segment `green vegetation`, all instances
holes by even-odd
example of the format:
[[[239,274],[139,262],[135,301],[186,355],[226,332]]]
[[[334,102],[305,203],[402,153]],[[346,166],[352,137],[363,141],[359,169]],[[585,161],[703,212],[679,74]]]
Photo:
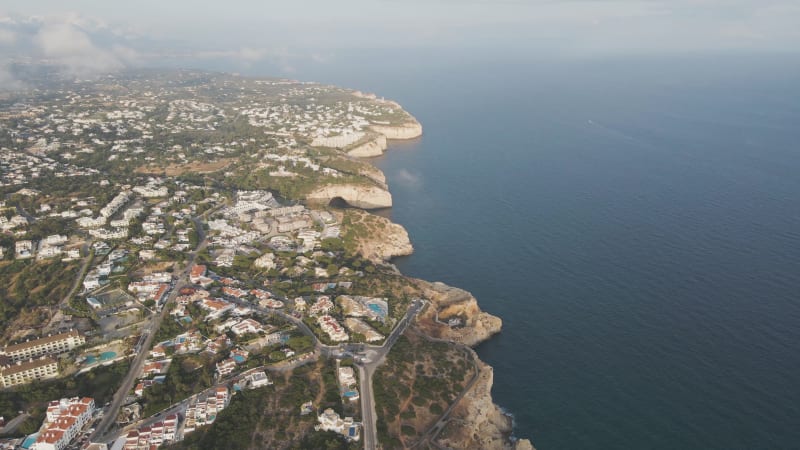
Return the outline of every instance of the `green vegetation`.
[[[377,414],[377,428],[379,440],[390,448],[402,447],[410,444],[434,423],[443,411],[440,401],[451,402],[463,390],[467,382],[474,374],[473,367],[469,359],[472,355],[449,343],[428,341],[418,335],[408,332],[400,338],[387,356],[385,364],[379,367],[373,379],[373,383]]]
[[[41,311],[37,311],[36,307],[56,305],[67,295],[79,271],[79,263],[74,262],[66,263],[56,260],[43,261],[23,260],[0,261],[0,296],[3,300],[0,304],[0,326],[8,331],[8,326],[12,321],[16,321],[15,329],[23,328],[27,326],[40,325],[43,319]]]
[[[266,408],[266,398],[272,390],[269,386],[250,391],[246,391],[233,397],[228,407],[219,414],[213,426],[205,430],[187,435],[186,439],[176,447],[186,449],[207,449],[211,448],[220,449],[224,448],[232,450],[253,448],[253,433]]]
[[[319,410],[329,406],[341,412],[341,404],[337,393],[334,401],[318,403],[320,398],[328,396],[328,392],[335,388],[335,380],[332,380],[334,365],[321,361],[295,369],[290,375],[272,374],[274,385],[250,391],[244,391],[234,396],[230,404],[218,417],[213,425],[188,435],[185,440],[170,447],[174,449],[197,450],[209,448],[244,449],[280,448],[293,449],[342,449],[355,450],[363,447],[362,443],[349,443],[341,436],[334,433],[314,431],[313,427],[316,422],[316,414],[300,415],[300,404],[311,400]]]
[[[156,383],[144,391],[143,399],[144,407],[144,416],[151,415],[166,408],[170,405],[213,386],[215,365],[212,358],[194,355],[187,356],[177,356],[173,358],[167,373],[165,383],[161,384]]]

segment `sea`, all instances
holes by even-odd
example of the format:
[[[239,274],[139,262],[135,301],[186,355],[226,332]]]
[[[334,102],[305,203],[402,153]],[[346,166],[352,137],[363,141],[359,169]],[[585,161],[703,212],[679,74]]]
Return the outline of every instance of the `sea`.
[[[398,101],[424,125],[422,138],[396,143],[374,163],[386,173],[395,204],[387,214],[408,229],[416,253],[393,261],[405,274],[464,288],[475,295],[483,309],[503,319],[503,332],[476,348],[480,357],[494,368],[493,400],[515,418],[515,436],[529,438],[538,449],[800,449],[800,58],[786,54],[712,54],[567,57],[461,51],[368,50],[337,54],[325,63],[292,68],[293,77],[353,87]]]

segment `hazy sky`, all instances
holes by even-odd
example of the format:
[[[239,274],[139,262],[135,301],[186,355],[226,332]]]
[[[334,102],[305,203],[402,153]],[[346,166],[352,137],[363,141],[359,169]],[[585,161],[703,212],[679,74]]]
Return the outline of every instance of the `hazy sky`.
[[[795,51],[800,48],[800,0],[390,0],[234,1],[172,0],[123,2],[104,0],[3,0],[0,10],[0,53],[6,66],[11,57],[48,58],[77,73],[111,69],[131,64],[146,64],[168,54],[207,58],[225,57],[245,61],[306,59],[322,61],[335,56],[337,51],[365,48],[431,48],[571,56],[600,56],[610,54],[716,51]]]

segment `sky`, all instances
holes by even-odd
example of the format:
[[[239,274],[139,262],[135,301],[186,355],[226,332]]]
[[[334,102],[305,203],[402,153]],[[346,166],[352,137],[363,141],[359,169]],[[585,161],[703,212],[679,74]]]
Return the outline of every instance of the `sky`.
[[[800,0],[335,0],[282,1],[232,0],[225,1],[183,0],[122,2],[103,0],[4,0],[0,6],[0,85],[10,86],[14,81],[9,71],[10,62],[22,59],[47,60],[78,76],[133,66],[152,66],[166,60],[230,59],[244,65],[271,60],[283,72],[291,73],[293,64],[300,60],[324,63],[340,52],[361,49],[503,52],[516,56],[601,57],[612,55],[711,52],[796,52],[800,47]]]

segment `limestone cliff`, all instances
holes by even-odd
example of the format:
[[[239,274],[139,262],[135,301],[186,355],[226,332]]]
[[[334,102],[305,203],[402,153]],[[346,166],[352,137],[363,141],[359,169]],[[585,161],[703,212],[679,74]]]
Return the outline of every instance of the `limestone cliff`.
[[[474,346],[501,331],[502,325],[501,319],[488,313],[481,311],[476,300],[469,292],[443,284],[439,282],[431,283],[419,280],[420,285],[426,298],[431,301],[431,307],[427,308],[418,318],[418,322],[421,328],[432,337],[448,340],[468,346]],[[447,323],[453,318],[453,324]]]
[[[386,136],[382,134],[376,134],[375,136],[365,142],[358,143],[346,150],[348,155],[356,157],[374,157],[382,155],[387,146]]]
[[[422,127],[420,123],[415,120],[401,125],[382,125],[374,124],[369,127],[373,130],[383,135],[388,139],[394,139],[398,140],[403,139],[410,139],[418,137],[422,135]]]
[[[512,419],[501,411],[492,401],[491,390],[493,383],[493,368],[481,362],[473,352],[473,356],[477,362],[479,373],[477,380],[453,410],[450,419],[445,427],[437,437],[437,443],[441,446],[460,449],[513,450],[533,450],[533,445],[526,439],[511,441],[512,425]]]
[[[404,227],[391,221],[384,217],[353,209],[349,209],[344,212],[342,231],[346,242],[351,241],[355,243],[355,250],[365,258],[375,262],[387,262],[393,257],[410,255],[414,251],[407,232]]]
[[[386,208],[392,206],[392,197],[388,190],[382,188],[377,186],[372,186],[352,184],[342,184],[338,185],[329,185],[318,188],[307,195],[306,199],[311,202],[327,203],[336,198],[341,198],[349,205],[357,208],[370,209]]]
[[[374,166],[370,165],[366,165],[358,171],[358,174],[366,177],[374,181],[383,187],[387,187],[385,174],[381,170]]]
[[[469,449],[476,448],[492,450],[533,450],[533,446],[528,439],[512,440],[513,424],[511,418],[502,412],[498,406],[493,403],[491,392],[493,380],[493,369],[479,359],[476,353],[469,348],[479,373],[477,379],[454,408],[452,414],[443,430],[436,438],[438,444],[446,448]],[[469,292],[437,282],[432,283],[417,279],[418,285],[424,296],[431,302],[430,306],[417,316],[417,326],[429,336],[454,342],[469,347],[473,347],[501,331],[502,323],[501,319],[480,310],[476,300]]]

